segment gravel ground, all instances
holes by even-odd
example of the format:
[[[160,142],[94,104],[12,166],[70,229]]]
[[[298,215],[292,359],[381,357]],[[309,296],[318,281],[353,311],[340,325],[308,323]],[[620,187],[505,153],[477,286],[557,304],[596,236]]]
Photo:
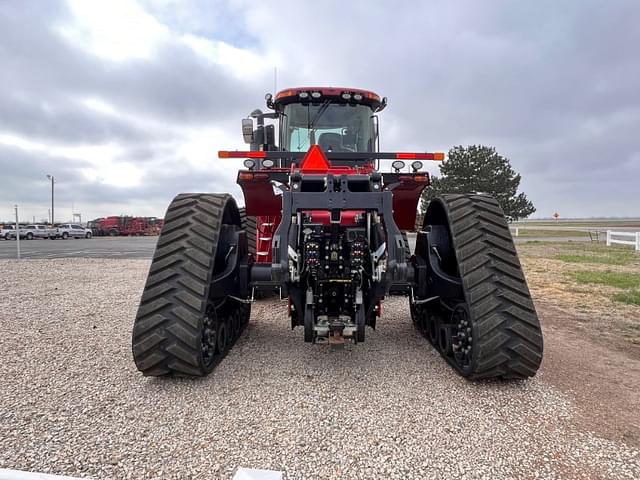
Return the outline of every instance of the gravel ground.
[[[0,336],[0,467],[99,478],[213,478],[230,479],[238,466],[283,470],[289,479],[308,478],[507,478],[640,479],[640,451],[580,429],[574,420],[575,408],[570,399],[539,377],[519,383],[486,382],[472,383],[459,378],[412,328],[405,299],[396,298],[385,303],[385,315],[376,332],[368,330],[367,343],[338,352],[303,343],[301,330],[289,330],[285,304],[273,301],[254,304],[250,326],[221,365],[206,379],[146,379],[135,370],[130,350],[130,330],[149,262],[141,260],[64,259],[45,261],[0,261],[0,308],[3,332]]]

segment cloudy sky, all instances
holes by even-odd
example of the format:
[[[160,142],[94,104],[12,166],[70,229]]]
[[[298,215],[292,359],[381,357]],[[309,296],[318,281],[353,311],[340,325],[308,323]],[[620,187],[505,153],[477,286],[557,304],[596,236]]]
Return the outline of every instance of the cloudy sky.
[[[116,0],[105,1],[0,0],[0,220],[11,218],[14,203],[20,204],[23,218],[46,218],[51,195],[46,174],[56,177],[56,220],[70,220],[72,207],[86,219],[111,214],[161,215],[175,193],[193,191],[231,192],[243,203],[233,179],[241,161],[217,159],[216,150],[241,148],[240,119],[256,107],[264,108],[263,94],[274,89],[274,66],[278,73],[277,88],[312,84],[369,88],[389,98],[389,106],[381,116],[382,150],[447,150],[451,145],[481,143],[495,146],[523,176],[521,188],[539,209],[534,217],[547,217],[557,210],[563,216],[640,216],[640,53],[640,1],[559,1],[378,2],[368,1],[261,2],[237,0]]]

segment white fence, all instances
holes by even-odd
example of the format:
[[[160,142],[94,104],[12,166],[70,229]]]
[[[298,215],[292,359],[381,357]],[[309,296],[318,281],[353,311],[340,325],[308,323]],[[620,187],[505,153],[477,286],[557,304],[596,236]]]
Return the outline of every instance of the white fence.
[[[607,247],[613,244],[618,244],[634,246],[636,251],[640,251],[640,232],[619,232],[607,230],[606,243]],[[622,237],[626,239],[615,238],[618,237]]]

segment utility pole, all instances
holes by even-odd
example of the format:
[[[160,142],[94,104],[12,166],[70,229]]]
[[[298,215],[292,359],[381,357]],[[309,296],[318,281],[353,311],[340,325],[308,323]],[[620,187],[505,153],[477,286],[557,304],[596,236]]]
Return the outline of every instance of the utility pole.
[[[16,242],[17,246],[17,259],[19,260],[21,259],[20,246],[20,234],[19,221],[18,208],[18,204],[14,205],[15,211]]]
[[[47,174],[46,176],[51,182],[51,224],[53,225],[55,221],[54,218],[54,186],[55,180],[54,176]]]

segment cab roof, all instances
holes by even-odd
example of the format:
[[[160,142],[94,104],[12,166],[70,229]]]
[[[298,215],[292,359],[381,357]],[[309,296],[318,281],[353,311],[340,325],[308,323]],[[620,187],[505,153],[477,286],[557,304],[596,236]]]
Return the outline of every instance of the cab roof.
[[[379,107],[382,102],[380,96],[372,91],[348,87],[296,87],[282,90],[275,95],[274,104],[279,105],[303,101],[321,101],[327,97],[351,101],[368,105],[375,109]],[[307,94],[307,97],[301,98],[300,94],[304,95]],[[346,100],[343,96],[350,95]],[[320,93],[319,97],[312,95]]]

